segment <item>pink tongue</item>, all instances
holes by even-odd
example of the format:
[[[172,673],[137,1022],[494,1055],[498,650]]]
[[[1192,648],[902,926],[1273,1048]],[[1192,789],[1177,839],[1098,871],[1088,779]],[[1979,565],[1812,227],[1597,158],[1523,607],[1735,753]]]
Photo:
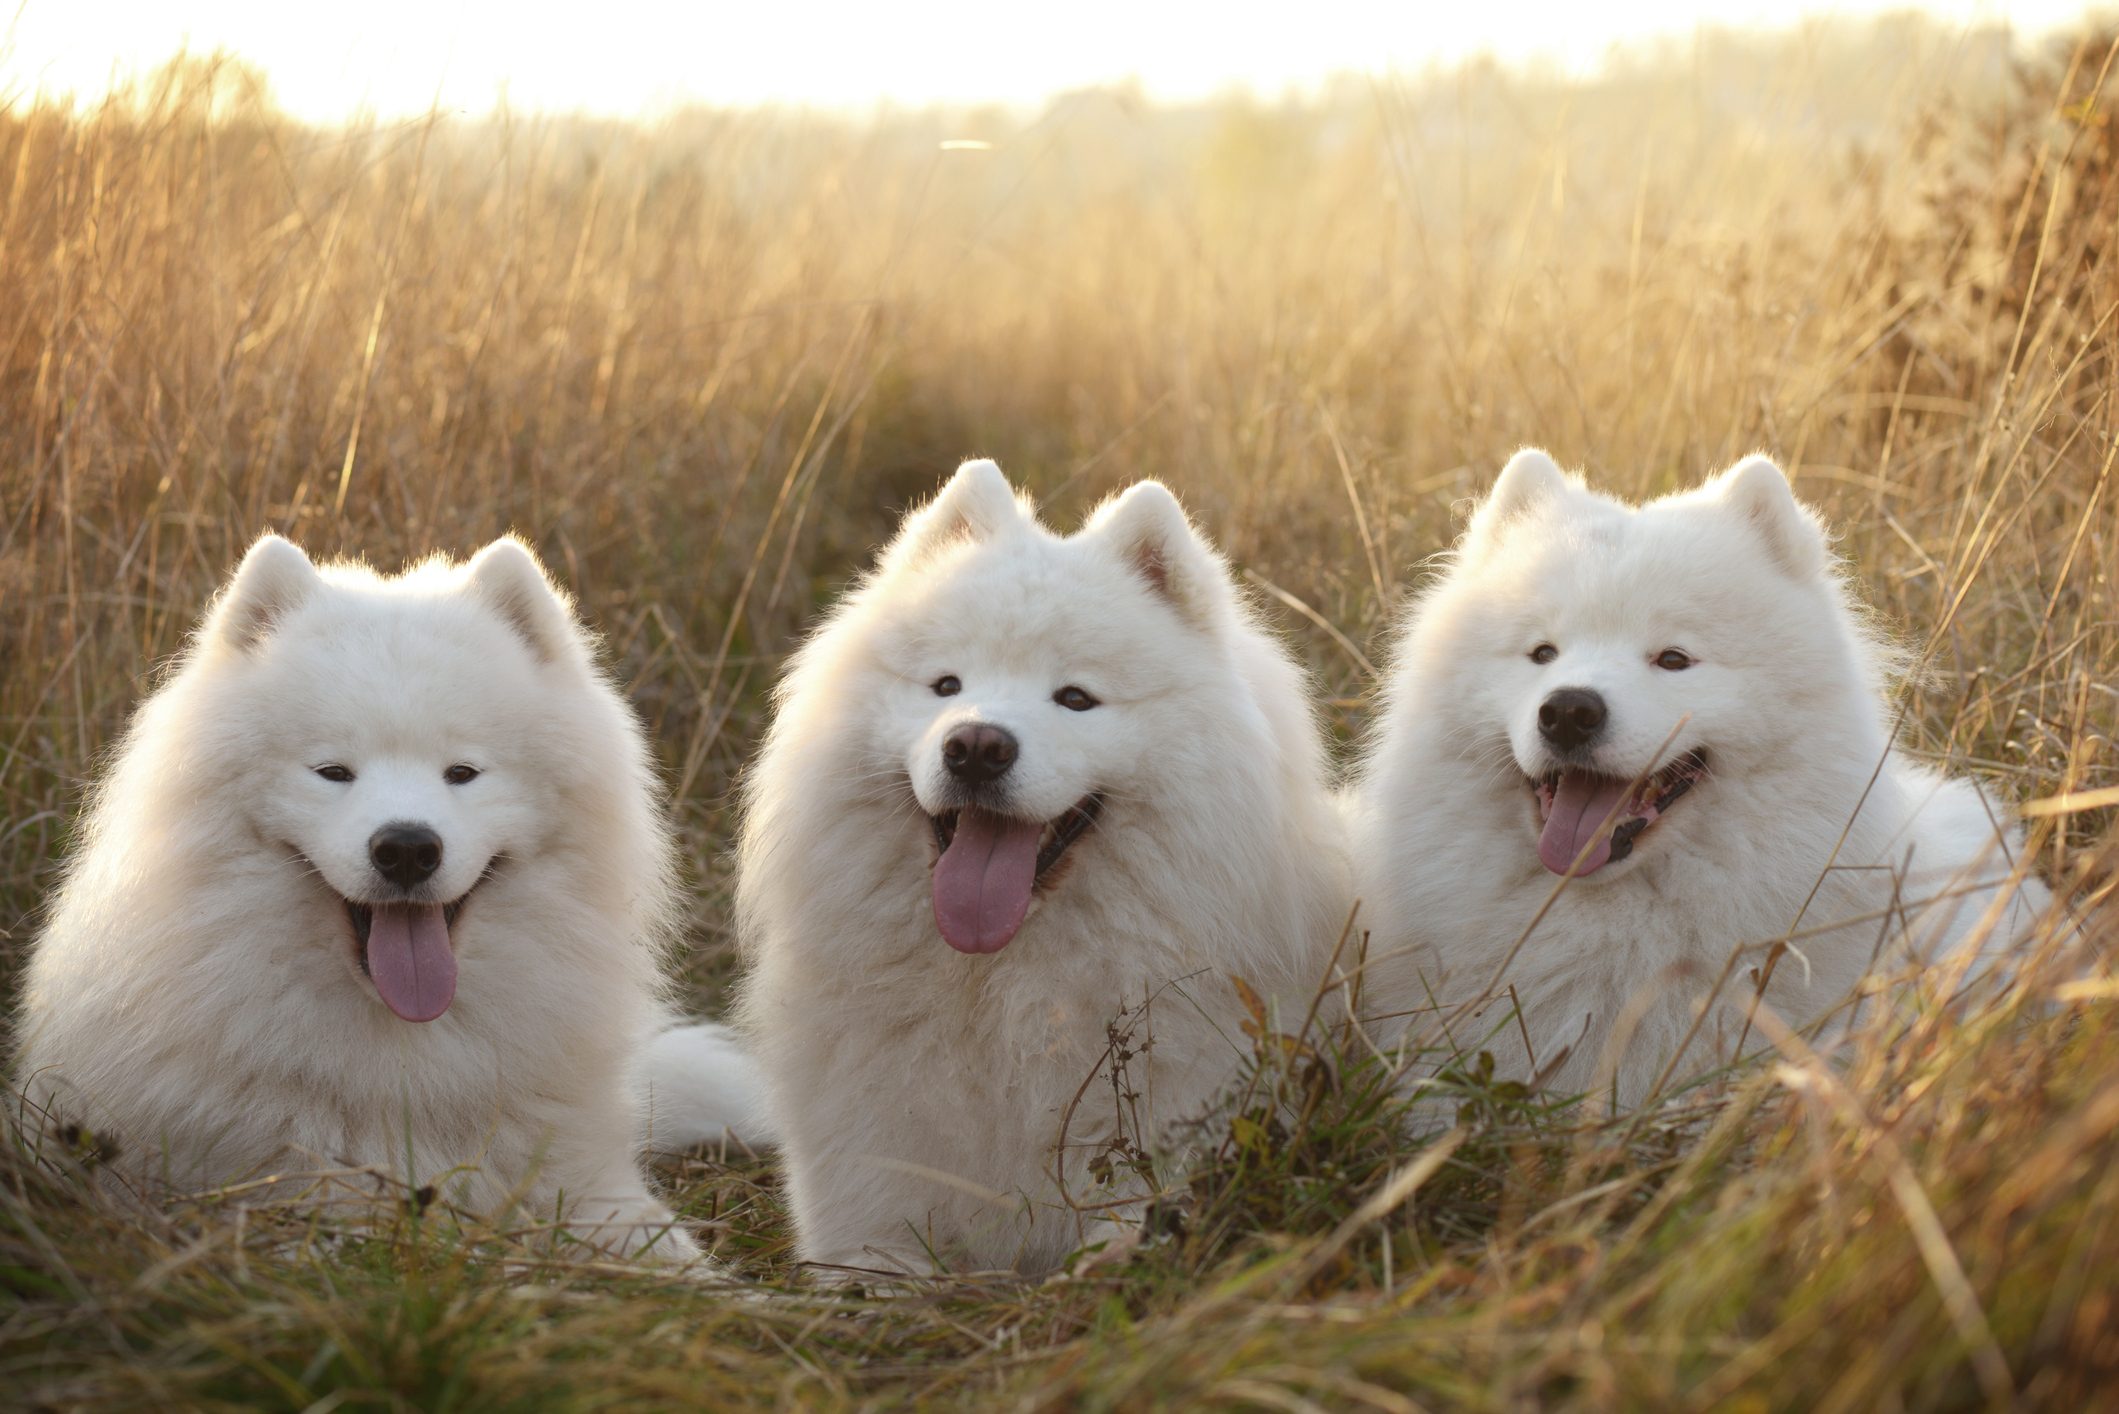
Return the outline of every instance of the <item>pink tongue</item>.
[[[1577,877],[1594,873],[1609,861],[1611,849],[1609,831],[1591,847],[1591,839],[1608,818],[1614,827],[1624,820],[1614,815],[1631,782],[1584,772],[1566,771],[1554,791],[1553,806],[1545,821],[1539,843],[1539,856],[1543,865],[1556,874],[1565,874],[1586,847],[1589,851],[1575,870]]]
[[[1027,913],[1035,880],[1042,824],[1016,821],[968,806],[960,812],[953,838],[932,873],[932,895],[935,920],[947,944],[961,952],[980,955],[999,951],[1015,936]]]
[[[366,951],[369,974],[384,1003],[400,1018],[414,1022],[429,1022],[441,1016],[451,1004],[456,986],[457,966],[441,905],[380,904],[373,906]]]

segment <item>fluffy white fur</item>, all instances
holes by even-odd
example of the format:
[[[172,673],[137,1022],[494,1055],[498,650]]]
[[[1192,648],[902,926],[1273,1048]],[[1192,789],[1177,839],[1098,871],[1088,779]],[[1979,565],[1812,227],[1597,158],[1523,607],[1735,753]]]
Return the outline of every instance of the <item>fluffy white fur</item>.
[[[672,1153],[731,1141],[754,1148],[770,1148],[778,1143],[756,1063],[729,1026],[704,1023],[671,1027],[651,1040],[640,1058],[641,1083],[648,1097],[650,1147]]]
[[[373,1169],[484,1214],[559,1219],[600,1246],[684,1259],[697,1253],[636,1166],[635,1053],[662,1021],[659,955],[672,913],[671,857],[638,724],[594,663],[590,641],[524,544],[504,538],[459,567],[437,559],[390,579],[349,564],[317,568],[289,541],[267,536],[251,550],[170,679],[141,706],[89,809],[75,857],[30,961],[20,1019],[20,1078],[32,1103],[115,1142],[129,1182],[186,1189],[286,1175],[281,1192],[345,1165]],[[400,898],[464,902],[448,934],[459,970],[453,1002],[423,1025],[393,1014],[370,979],[346,904]],[[368,843],[380,826],[410,821],[440,834],[440,869],[407,894],[372,865]],[[455,764],[476,767],[477,777],[453,785],[443,774]],[[352,781],[324,779],[320,765],[345,766]]]
[[[1839,572],[1821,525],[1770,460],[1754,456],[1694,490],[1634,507],[1588,490],[1539,451],[1522,451],[1507,465],[1455,553],[1412,610],[1352,799],[1357,880],[1370,933],[1367,1009],[1423,1044],[1493,1052],[1501,1074],[1637,1104],[1666,1073],[1681,1082],[1730,1057],[1777,939],[1791,944],[1771,967],[1763,1003],[1792,1027],[1811,1021],[1845,1001],[1868,973],[1943,962],[1968,939],[1995,951],[2027,927],[2047,895],[2014,869],[2020,838],[2005,812],[1964,780],[1948,780],[1891,748],[1882,651]],[[1600,692],[1610,715],[1586,765],[1605,776],[1634,778],[1703,748],[1708,772],[1640,837],[1629,855],[1563,883],[1539,858],[1540,806],[1531,784],[1562,764],[1539,730],[1540,704],[1567,686]],[[1674,672],[1655,662],[1670,647],[1698,661]],[[1543,643],[1557,651],[1544,665],[1530,656]]]
[[[1299,1020],[1342,926],[1349,880],[1302,673],[1238,601],[1225,566],[1161,485],[1140,484],[1100,506],[1075,535],[1048,532],[991,461],[967,462],[931,503],[910,515],[872,574],[849,593],[796,657],[778,692],[776,719],[747,783],[739,888],[740,935],[750,960],[738,1017],[766,1075],[801,1257],[812,1264],[889,1271],[1051,1268],[1142,1189],[1124,1167],[1108,1189],[1090,1177],[1091,1162],[1121,1135],[1166,1157],[1173,1124],[1197,1117],[1236,1076],[1247,1048],[1235,977]],[[1020,819],[1054,820],[1092,791],[1105,796],[1101,819],[1066,851],[1012,942],[984,956],[955,951],[941,936],[930,882],[939,851],[932,816],[957,802],[940,755],[947,734],[968,721],[1004,725],[1021,741],[1007,805]],[[1109,1052],[1113,1026],[1130,1039],[1120,1078],[1134,1096],[1116,1113]],[[1073,712],[1053,699],[1067,685],[1087,689],[1102,705]],[[961,681],[959,694],[936,695],[945,675]]]

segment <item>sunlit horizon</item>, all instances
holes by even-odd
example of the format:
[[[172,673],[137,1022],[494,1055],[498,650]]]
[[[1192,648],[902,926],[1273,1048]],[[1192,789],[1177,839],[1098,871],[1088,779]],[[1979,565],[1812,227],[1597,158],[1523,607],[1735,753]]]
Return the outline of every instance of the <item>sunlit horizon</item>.
[[[1312,91],[1338,75],[1417,71],[1482,57],[1579,74],[1595,70],[1618,47],[1684,37],[1706,27],[1781,30],[1814,18],[1860,19],[1911,9],[1968,29],[2005,23],[2031,35],[2063,26],[2100,8],[2079,0],[1936,0],[1925,5],[1849,0],[1800,8],[1655,0],[1611,11],[1533,0],[1432,10],[1335,0],[1302,7],[1222,6],[1205,22],[1195,7],[1088,0],[1057,17],[948,0],[883,7],[834,3],[795,7],[704,5],[679,8],[619,0],[548,23],[491,0],[380,0],[357,11],[227,0],[176,7],[131,0],[93,6],[26,0],[0,40],[0,103],[44,98],[92,102],[181,55],[225,54],[263,73],[280,108],[314,123],[430,112],[551,111],[637,119],[687,106],[747,107],[774,104],[851,111],[883,106],[1030,105],[1067,90],[1129,83],[1154,100],[1184,102],[1239,90],[1265,97]]]

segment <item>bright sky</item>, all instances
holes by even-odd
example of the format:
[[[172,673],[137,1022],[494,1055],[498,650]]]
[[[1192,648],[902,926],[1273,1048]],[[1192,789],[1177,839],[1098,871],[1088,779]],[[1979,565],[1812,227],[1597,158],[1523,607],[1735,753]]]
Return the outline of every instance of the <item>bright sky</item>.
[[[1593,66],[1613,41],[1689,32],[1703,22],[1783,26],[1798,12],[1854,17],[1908,6],[1908,0],[1818,0],[1814,3],[1550,0],[1291,0],[1191,5],[1144,0],[1075,0],[1061,5],[953,0],[743,0],[587,0],[561,6],[474,0],[0,0],[0,14],[22,5],[0,46],[0,102],[41,92],[97,96],[116,74],[148,72],[178,50],[234,52],[264,68],[282,105],[303,118],[329,122],[365,109],[390,118],[442,107],[484,113],[504,91],[511,107],[636,116],[691,102],[739,106],[771,101],[843,108],[942,102],[1032,102],[1069,87],[1136,79],[1156,98],[1189,99],[1239,85],[1270,96],[1338,73],[1413,70],[1487,51],[1505,60],[1548,59],[1577,70]],[[1931,0],[1919,7],[1955,21],[2002,19],[2036,32],[2080,17],[2089,0]]]

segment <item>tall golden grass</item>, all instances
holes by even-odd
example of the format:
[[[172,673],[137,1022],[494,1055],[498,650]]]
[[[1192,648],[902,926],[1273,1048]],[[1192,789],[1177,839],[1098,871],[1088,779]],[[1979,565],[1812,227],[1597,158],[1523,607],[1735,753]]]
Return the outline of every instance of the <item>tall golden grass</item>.
[[[1865,591],[1920,664],[1904,688],[1910,743],[2020,800],[2073,796],[2037,817],[2040,865],[2102,938],[2119,859],[2113,458],[2119,455],[2119,141],[2110,37],[2050,48],[1903,20],[1698,39],[1572,82],[1477,66],[1416,79],[1347,81],[1315,101],[1158,108],[1123,90],[1066,95],[1033,115],[696,113],[649,128],[507,114],[319,131],[285,121],[240,66],[192,59],[105,104],[0,111],[0,1002],[34,930],[83,780],[247,540],[266,529],[385,564],[521,529],[577,592],[656,735],[695,873],[691,979],[710,1008],[724,969],[730,796],[779,659],[905,507],[965,454],[995,454],[1063,521],[1133,477],[1168,480],[1282,615],[1328,691],[1335,730],[1357,733],[1391,609],[1513,446],[1536,441],[1621,492],[1668,490],[1763,446],[1829,514]],[[1186,1236],[1041,1291],[974,1286],[861,1310],[806,1296],[758,1306],[584,1270],[511,1287],[467,1250],[401,1240],[331,1249],[228,1230],[191,1210],[147,1217],[110,1211],[48,1163],[0,1157],[0,1376],[47,1405],[302,1403],[337,1387],[380,1407],[637,1407],[674,1399],[1135,1405],[1187,1396],[1286,1408],[1447,1402],[1866,1407],[2081,1401],[2119,1372],[2111,1329],[2119,1140],[2110,990],[2093,979],[1973,1018],[1929,1016],[1846,1072],[1764,1070],[1703,1110],[1611,1127],[1484,1110],[1473,1141],[1405,1207],[1341,1229],[1406,1157],[1351,1098],[1334,1125],[1232,1158],[1194,1184]],[[681,1170],[690,1212],[769,1277],[787,1260],[764,1165]]]

